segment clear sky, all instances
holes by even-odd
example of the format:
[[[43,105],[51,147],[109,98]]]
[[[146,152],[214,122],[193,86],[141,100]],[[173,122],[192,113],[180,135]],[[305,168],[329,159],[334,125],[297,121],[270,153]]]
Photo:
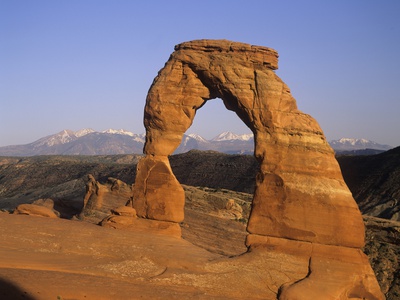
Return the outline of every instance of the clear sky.
[[[328,140],[344,137],[363,138],[394,146],[400,146],[400,5],[400,0],[344,0],[326,1],[298,0],[288,1],[264,0],[138,1],[68,0],[60,1],[0,0],[0,146],[28,143],[65,129],[78,130],[84,128],[92,128],[99,131],[111,128],[143,133],[143,109],[147,92],[159,69],[163,67],[176,44],[195,39],[226,39],[274,48],[280,54],[278,75],[288,84],[301,110],[311,115],[319,122]],[[188,133],[197,133],[209,139],[224,131],[231,131],[239,134],[250,132],[233,113],[226,110],[217,98],[200,109]]]

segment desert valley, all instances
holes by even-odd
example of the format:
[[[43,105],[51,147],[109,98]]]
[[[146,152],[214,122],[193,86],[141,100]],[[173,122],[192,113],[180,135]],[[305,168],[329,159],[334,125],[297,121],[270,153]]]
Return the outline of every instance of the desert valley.
[[[278,53],[273,49],[223,40],[199,40],[179,44],[153,82],[146,101],[144,121],[146,132],[143,154],[97,155],[52,155],[24,156],[22,152],[0,157],[0,299],[218,299],[396,299],[400,297],[399,237],[400,147],[389,149],[375,149],[377,154],[361,155],[335,155],[318,124],[312,117],[299,111],[288,87],[276,74]],[[227,108],[234,111],[253,132],[254,155],[236,154],[195,150],[174,154],[197,112],[209,99],[221,98]]]
[[[153,287],[154,294],[149,294],[147,284],[129,281],[139,273],[137,263],[142,269],[146,263],[132,260],[132,256],[147,254],[146,247],[158,248],[156,241],[160,239],[159,246],[174,248],[171,244],[162,244],[168,237],[157,234],[156,238],[134,237],[130,231],[124,239],[132,239],[117,249],[112,247],[112,243],[119,243],[125,234],[95,225],[109,214],[107,208],[125,204],[129,199],[138,161],[142,155],[112,155],[108,156],[63,156],[1,157],[0,162],[0,175],[2,222],[2,278],[13,281],[1,283],[3,288],[11,289],[10,284],[17,286],[13,292],[17,299],[57,299],[57,295],[65,299],[97,299],[124,298],[140,299],[169,297],[178,299],[192,293],[183,288],[182,293],[170,294],[163,287],[163,293]],[[258,165],[254,157],[247,155],[231,155],[210,151],[192,151],[170,157],[172,167],[178,179],[184,186],[186,196],[185,219],[181,224],[183,240],[188,242],[186,251],[205,250],[203,254],[226,259],[242,254],[247,250],[245,245],[246,227]],[[366,244],[364,251],[368,256],[387,299],[398,299],[400,291],[399,275],[400,269],[398,259],[400,251],[399,240],[398,204],[392,203],[390,198],[384,195],[398,195],[400,188],[399,183],[395,181],[400,171],[400,147],[375,156],[349,156],[337,157],[346,179],[354,195],[364,195],[356,199],[362,210],[366,227]],[[77,218],[82,208],[89,174],[93,174],[99,186],[107,191],[109,202],[105,201],[105,209],[94,210],[82,219]],[[33,216],[8,215],[20,204],[33,203],[53,210],[61,219],[50,219],[36,216],[41,212],[24,212]],[[93,255],[103,271],[93,277],[89,276],[93,271],[85,271],[87,259]],[[370,210],[362,204],[365,194],[378,203],[373,206],[381,209]],[[216,294],[207,296],[207,287],[203,291],[198,287],[196,298],[218,298]],[[373,179],[378,173],[381,179],[388,178],[377,188]],[[112,190],[114,178],[118,178],[120,188]],[[177,243],[173,254],[179,260],[184,257],[178,256],[179,247]],[[236,204],[231,207],[226,205],[233,200]],[[170,243],[176,243],[177,238],[171,238]],[[193,256],[192,263],[197,264],[198,260]],[[245,280],[244,271],[239,277]],[[110,263],[112,256],[116,262]],[[261,294],[253,298],[263,298]],[[105,284],[107,278],[110,282]]]

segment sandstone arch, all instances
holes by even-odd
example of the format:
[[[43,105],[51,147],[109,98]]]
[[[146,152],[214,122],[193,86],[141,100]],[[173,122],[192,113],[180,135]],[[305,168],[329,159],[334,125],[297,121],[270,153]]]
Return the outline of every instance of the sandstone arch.
[[[181,222],[184,217],[184,192],[172,172],[168,158],[180,144],[183,135],[191,125],[197,111],[210,99],[221,98],[227,109],[232,110],[253,131],[255,139],[255,155],[260,164],[260,170],[257,176],[251,215],[249,219],[247,245],[254,248],[265,244],[275,251],[296,251],[310,257],[309,276],[281,288],[280,299],[290,299],[294,294],[303,296],[295,299],[309,299],[307,295],[310,286],[326,285],[327,276],[319,277],[327,263],[334,261],[341,275],[333,278],[333,284],[329,295],[342,295],[336,299],[345,299],[370,293],[380,296],[376,281],[367,261],[360,250],[364,243],[364,227],[361,215],[351,194],[343,180],[339,166],[317,122],[310,116],[299,111],[287,85],[275,73],[278,62],[278,52],[269,48],[222,40],[197,40],[177,45],[164,67],[153,81],[146,100],[144,122],[146,129],[145,158],[139,162],[134,190],[134,205],[139,217],[172,222]],[[342,275],[343,268],[347,270],[346,276]],[[317,281],[323,278],[324,283]]]
[[[274,49],[221,40],[200,40],[180,44],[175,47],[175,51],[153,82],[146,100],[144,122],[146,129],[146,141],[144,152],[147,156],[140,164],[135,191],[135,206],[140,216],[148,218],[176,222],[182,221],[184,201],[183,191],[171,171],[168,158],[179,145],[183,135],[192,123],[196,113],[209,99],[221,98],[227,109],[235,111],[255,135],[255,155],[261,167],[257,180],[252,212],[247,230],[254,235],[279,237],[325,244],[361,247],[364,242],[364,226],[358,208],[342,178],[341,172],[333,153],[316,121],[310,116],[299,111],[288,87],[273,71],[277,69],[278,55]]]

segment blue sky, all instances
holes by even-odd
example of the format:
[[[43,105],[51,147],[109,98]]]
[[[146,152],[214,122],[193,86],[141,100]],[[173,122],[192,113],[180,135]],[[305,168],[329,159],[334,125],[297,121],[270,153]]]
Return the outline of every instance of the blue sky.
[[[65,129],[78,130],[84,128],[99,130],[123,128],[137,133],[144,133],[142,122],[146,94],[159,69],[163,67],[176,44],[195,39],[226,39],[275,48],[280,54],[278,75],[289,85],[300,109],[311,115],[319,122],[328,140],[344,137],[365,138],[384,144],[400,146],[400,98],[398,90],[400,83],[400,0],[290,1],[251,0],[151,1],[122,1],[82,0],[46,1],[0,0],[0,146],[28,143]],[[224,131],[246,133],[250,132],[233,113],[226,110],[217,98],[200,109],[188,133],[197,133],[209,139]]]

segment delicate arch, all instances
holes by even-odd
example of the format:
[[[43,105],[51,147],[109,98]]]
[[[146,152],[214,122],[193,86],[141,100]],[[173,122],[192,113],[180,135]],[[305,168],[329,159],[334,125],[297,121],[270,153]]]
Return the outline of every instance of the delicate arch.
[[[168,158],[180,144],[183,135],[193,122],[196,112],[206,101],[217,97],[222,99],[227,109],[234,111],[253,132],[255,139],[255,155],[260,164],[248,227],[249,235],[247,241],[248,245],[263,243],[269,237],[352,247],[362,247],[364,240],[364,226],[357,206],[343,180],[338,163],[319,126],[313,118],[299,111],[288,87],[273,71],[277,69],[278,55],[274,49],[221,40],[200,40],[178,44],[166,64],[155,79],[148,93],[145,109],[144,122],[146,129],[145,158],[140,161],[134,189],[134,204],[139,216],[152,219],[175,222],[181,222],[184,217],[184,192],[171,170]]]
[[[221,98],[227,108],[234,111],[253,132],[255,137],[255,155],[260,164],[248,227],[247,245],[252,248],[267,247],[269,255],[287,260],[290,256],[296,264],[288,272],[296,273],[300,264],[305,274],[296,276],[290,283],[285,273],[285,280],[274,279],[275,291],[278,299],[347,299],[347,297],[384,299],[366,257],[359,248],[364,245],[364,227],[358,207],[343,180],[338,163],[320,128],[314,119],[298,110],[289,89],[274,72],[277,67],[277,53],[273,49],[222,40],[198,40],[177,45],[169,60],[153,82],[146,100],[144,122],[146,129],[145,157],[139,162],[134,189],[134,205],[139,216],[156,220],[156,226],[167,226],[184,220],[184,190],[173,175],[168,158],[179,145],[184,133],[192,123],[197,110],[203,106],[208,99]],[[267,259],[265,269],[276,268],[281,272],[281,263],[277,266]]]

